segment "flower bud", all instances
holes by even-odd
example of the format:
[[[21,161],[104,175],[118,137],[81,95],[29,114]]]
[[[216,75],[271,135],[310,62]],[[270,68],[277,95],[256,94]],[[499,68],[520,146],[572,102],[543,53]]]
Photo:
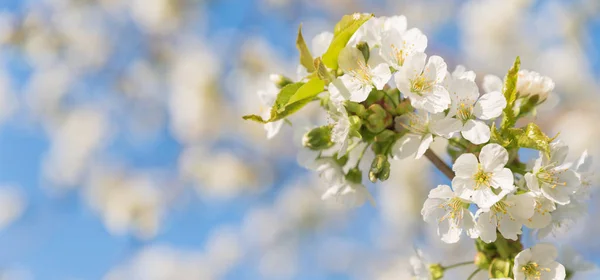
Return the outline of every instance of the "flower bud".
[[[350,126],[350,130],[349,135],[357,138],[362,139],[362,134],[361,136],[360,130],[362,126],[363,123],[359,116],[351,116],[347,119],[349,119]]]
[[[474,262],[476,266],[480,267],[479,268],[487,270],[490,264],[490,261],[486,254],[482,252],[477,252],[477,253],[475,256]]]
[[[362,181],[362,173],[358,168],[354,168],[349,170],[345,177],[345,179],[351,182],[356,183],[361,183]]]
[[[387,156],[380,154],[376,156],[371,165],[371,168],[369,174],[369,180],[373,182],[375,182],[379,179],[380,181],[384,181],[388,179],[389,178],[390,170],[390,164],[388,160]]]
[[[511,271],[512,266],[510,261],[508,260],[496,258],[497,259],[493,259],[490,265],[489,270],[490,275],[494,278],[504,278],[509,277],[509,275]]]
[[[282,75],[278,74],[271,74],[269,77],[272,82],[280,89],[284,87],[289,84],[293,83],[293,81],[286,77]]]
[[[392,117],[381,105],[377,104],[373,104],[367,109],[368,116],[365,124],[368,130],[374,133],[379,133],[392,124]]]
[[[431,278],[431,279],[435,280],[442,279],[444,275],[444,269],[439,263],[437,264],[432,264],[429,266],[429,270]]]
[[[362,104],[354,102],[347,102],[346,107],[347,112],[353,114],[357,115],[355,116],[363,117],[366,115],[367,111],[365,107]]]
[[[398,115],[402,115],[414,111],[414,109],[410,103],[410,100],[406,99],[405,99],[401,102],[400,102],[396,108],[396,112]]]
[[[321,150],[326,149],[332,147],[334,143],[331,140],[331,136],[332,130],[330,126],[322,126],[313,129],[305,134],[303,138],[303,146],[307,147],[313,150]]]

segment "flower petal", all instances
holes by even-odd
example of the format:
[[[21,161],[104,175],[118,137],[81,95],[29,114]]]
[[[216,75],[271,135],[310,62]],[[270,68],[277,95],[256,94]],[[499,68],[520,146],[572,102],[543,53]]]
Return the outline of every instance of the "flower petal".
[[[452,169],[455,173],[457,177],[467,177],[469,178],[476,174],[478,170],[478,165],[479,163],[477,159],[474,154],[470,153],[465,153],[458,157],[453,165]]]
[[[418,104],[417,106],[431,113],[440,113],[447,109],[451,103],[451,100],[448,91],[443,86],[439,85],[433,85],[431,92],[425,94],[422,99],[420,107]]]
[[[461,134],[464,138],[468,140],[472,143],[477,145],[485,143],[489,141],[491,133],[490,134],[490,129],[484,122],[476,120],[468,120],[463,127]]]
[[[484,77],[482,85],[483,85],[484,91],[488,93],[491,92],[495,91],[502,92],[503,87],[503,83],[502,79],[497,76],[493,75],[486,75]]]
[[[481,153],[480,151],[479,159],[485,172],[492,172],[496,171],[497,172],[502,170],[508,161],[509,157],[508,153],[505,148],[497,144],[488,144],[482,148]]]
[[[504,190],[510,191],[514,190],[515,186],[514,185],[514,178],[513,174],[511,170],[507,168],[503,168],[502,170],[498,172],[494,172],[491,177],[491,186],[495,188],[500,188]]]
[[[488,120],[496,118],[502,114],[502,110],[506,107],[507,103],[505,98],[500,91],[495,91],[483,95],[479,99],[475,105],[473,113],[477,118],[484,120]]]
[[[430,57],[424,69],[424,74],[427,80],[432,81],[439,83],[443,82],[445,77],[447,73],[447,65],[444,61],[442,57],[434,55]]]
[[[407,134],[396,142],[393,147],[394,158],[395,157],[399,159],[403,159],[408,157],[416,153],[420,146],[421,142],[421,137],[417,135],[411,134]]]
[[[372,81],[376,88],[379,90],[383,89],[383,88],[389,81],[392,75],[390,71],[389,66],[383,63],[378,65],[371,70],[372,76]]]

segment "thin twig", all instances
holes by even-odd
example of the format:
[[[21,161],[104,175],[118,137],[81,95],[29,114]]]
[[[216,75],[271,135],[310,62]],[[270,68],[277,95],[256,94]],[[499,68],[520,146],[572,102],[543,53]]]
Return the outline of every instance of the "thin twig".
[[[474,262],[472,261],[466,261],[468,262],[463,262],[447,266],[444,266],[444,269],[450,269],[461,266],[472,264],[474,264]]]
[[[471,280],[476,274],[482,270],[483,269],[479,268],[472,273],[471,274],[467,279],[467,280]]]
[[[430,149],[428,149],[424,154],[435,166],[438,169],[451,180],[453,179],[455,175],[452,169],[444,162]]]

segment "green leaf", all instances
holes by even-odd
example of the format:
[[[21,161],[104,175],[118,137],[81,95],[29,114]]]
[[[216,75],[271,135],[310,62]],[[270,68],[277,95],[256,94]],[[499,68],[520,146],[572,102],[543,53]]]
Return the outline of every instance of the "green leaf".
[[[514,104],[517,97],[517,89],[518,73],[520,69],[520,57],[517,56],[514,63],[512,67],[508,72],[505,78],[505,83],[503,89],[503,93],[505,98],[507,102],[507,105],[503,111],[504,115],[501,126],[502,131],[505,131],[516,123],[516,118],[515,113],[513,110]]]
[[[313,64],[313,58],[307,46],[302,34],[302,25],[300,25],[298,29],[298,32],[296,42],[296,46],[299,51],[300,55],[300,64],[306,68],[309,73],[310,73],[314,72],[315,68]]]
[[[341,50],[345,47],[352,36],[358,29],[358,28],[373,16],[373,14],[363,14],[355,13],[355,14],[343,16],[341,20],[337,23],[334,29],[334,36],[330,45],[327,51],[322,55],[323,62],[326,66],[332,69],[336,70],[338,67],[338,57]]]
[[[287,106],[293,103],[306,99],[311,99],[319,94],[319,93],[323,92],[325,84],[324,81],[318,78],[313,78],[299,88],[289,99],[286,105]]]
[[[249,115],[243,116],[243,120],[249,120],[261,123],[273,122],[284,118],[296,112],[310,102],[316,96],[324,90],[324,82],[317,78],[313,78],[309,82],[305,83],[300,82],[288,85],[281,89],[271,110],[269,119],[266,120],[257,115]]]
[[[517,143],[519,147],[535,149],[544,152],[549,158],[550,154],[550,143],[554,139],[549,137],[544,133],[541,130],[535,123],[530,123],[523,129],[521,129],[522,132],[516,137]]]
[[[261,116],[255,115],[246,115],[242,117],[245,120],[249,120],[261,123],[266,123],[270,122],[268,120],[264,120]]]
[[[278,94],[275,102],[272,108],[271,116],[272,114],[273,116],[273,111],[277,112],[282,111],[289,102],[290,98],[305,84],[302,82],[296,82],[298,83],[289,84],[283,87],[279,93]]]
[[[490,130],[491,132],[490,140],[492,143],[496,143],[506,148],[507,147],[512,143],[512,139],[503,137],[501,131],[497,130],[495,122],[493,122]]]

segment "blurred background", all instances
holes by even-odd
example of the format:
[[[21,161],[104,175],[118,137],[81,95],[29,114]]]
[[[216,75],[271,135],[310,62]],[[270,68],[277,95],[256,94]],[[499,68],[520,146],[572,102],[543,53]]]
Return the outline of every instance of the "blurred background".
[[[571,146],[571,160],[586,150],[600,157],[600,89],[600,2],[596,0],[471,0],[374,1],[356,0],[0,0],[0,279],[409,279],[410,258],[419,248],[427,261],[446,265],[473,259],[473,241],[466,238],[456,245],[443,244],[421,218],[420,209],[430,189],[446,181],[427,160],[393,162],[391,179],[383,184],[368,186],[378,204],[354,209],[319,199],[325,188],[314,173],[304,170],[296,162],[295,128],[285,125],[280,134],[268,141],[262,125],[242,121],[241,116],[261,110],[256,91],[270,87],[268,75],[279,72],[295,79],[298,56],[294,45],[297,27],[302,22],[307,40],[322,31],[331,30],[342,15],[355,12],[372,12],[379,16],[407,15],[409,27],[420,27],[429,39],[428,53],[444,56],[451,70],[459,63],[477,72],[479,82],[486,73],[503,76],[518,54],[525,69],[535,70],[554,79],[557,89],[538,113],[538,122],[549,135],[561,131],[561,138]],[[587,259],[600,264],[599,196],[593,194],[588,216],[572,226],[570,232],[551,241],[573,247]],[[293,120],[317,120],[323,116],[308,106]],[[452,272],[447,279],[464,279],[474,268],[465,267]],[[575,279],[600,279],[600,271],[578,274]],[[525,234],[526,245],[538,241]],[[445,143],[439,142],[435,148],[442,154]]]

